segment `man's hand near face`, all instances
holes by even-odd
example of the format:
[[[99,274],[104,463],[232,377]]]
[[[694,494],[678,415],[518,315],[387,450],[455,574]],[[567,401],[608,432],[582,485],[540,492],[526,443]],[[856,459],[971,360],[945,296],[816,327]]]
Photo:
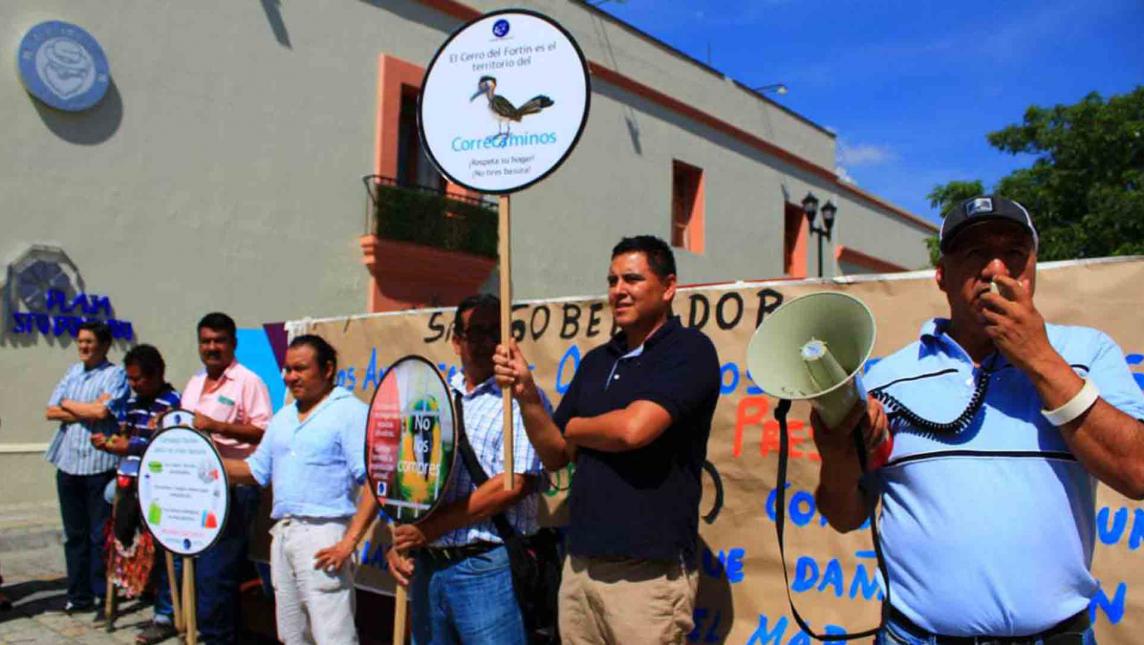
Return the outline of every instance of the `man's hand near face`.
[[[1043,370],[1050,366],[1059,367],[1064,361],[1052,347],[1048,339],[1044,319],[1033,303],[1032,295],[1023,284],[1007,276],[999,275],[994,278],[998,293],[989,292],[979,296],[984,305],[981,314],[985,323],[985,332],[1008,361],[1025,373]]]

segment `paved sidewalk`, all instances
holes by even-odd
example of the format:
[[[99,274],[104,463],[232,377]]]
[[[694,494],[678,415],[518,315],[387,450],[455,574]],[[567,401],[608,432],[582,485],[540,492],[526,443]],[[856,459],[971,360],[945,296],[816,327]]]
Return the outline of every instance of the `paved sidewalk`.
[[[122,603],[115,631],[108,633],[103,625],[93,625],[91,612],[69,616],[63,612],[66,586],[64,557],[60,537],[58,514],[47,513],[39,515],[23,508],[18,514],[11,507],[0,511],[0,573],[4,578],[3,591],[14,604],[13,610],[0,611],[0,645],[21,645],[44,644],[125,645],[133,643],[139,628],[146,625],[152,617],[151,608],[133,600]],[[163,643],[180,643],[181,639],[171,638]]]

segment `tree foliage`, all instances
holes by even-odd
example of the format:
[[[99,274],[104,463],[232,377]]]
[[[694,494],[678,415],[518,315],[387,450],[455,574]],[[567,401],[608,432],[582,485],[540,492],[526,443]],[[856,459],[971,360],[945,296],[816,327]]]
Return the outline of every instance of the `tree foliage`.
[[[1053,260],[1139,254],[1144,253],[1144,85],[1131,92],[1105,99],[1093,92],[1077,103],[1046,108],[1030,106],[1022,122],[986,135],[990,145],[1006,153],[1035,155],[1032,167],[1019,169],[1000,179],[992,192],[1023,203],[1033,216],[1040,236],[1039,260]],[[953,181],[935,187],[928,196],[932,205],[945,209],[965,198],[984,192],[980,181]],[[929,241],[933,259],[937,239]]]

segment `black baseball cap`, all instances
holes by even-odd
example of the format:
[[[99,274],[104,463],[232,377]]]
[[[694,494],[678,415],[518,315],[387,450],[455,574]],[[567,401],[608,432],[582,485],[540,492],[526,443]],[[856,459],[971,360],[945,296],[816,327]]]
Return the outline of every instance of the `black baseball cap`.
[[[984,195],[965,200],[947,211],[943,216],[943,222],[939,239],[939,247],[943,254],[949,251],[956,236],[969,227],[983,221],[997,220],[1012,222],[1022,227],[1031,235],[1035,249],[1038,244],[1038,236],[1031,217],[1026,208],[1017,202],[1000,196]]]

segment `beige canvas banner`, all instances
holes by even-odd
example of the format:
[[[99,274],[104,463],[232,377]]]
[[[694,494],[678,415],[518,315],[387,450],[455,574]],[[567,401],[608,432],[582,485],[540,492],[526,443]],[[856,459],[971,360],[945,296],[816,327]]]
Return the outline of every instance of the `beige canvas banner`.
[[[808,643],[789,614],[776,542],[773,509],[779,430],[773,418],[774,400],[760,393],[745,370],[746,345],[760,320],[783,302],[819,290],[837,290],[859,297],[872,309],[878,325],[874,357],[884,356],[915,339],[924,320],[947,314],[947,306],[929,271],[841,281],[781,281],[679,290],[674,309],[686,324],[702,329],[715,342],[722,366],[722,394],[712,428],[701,510],[701,583],[691,643],[782,644]],[[878,624],[880,595],[869,529],[841,535],[830,529],[815,508],[812,492],[819,464],[807,420],[808,406],[795,404],[790,416],[791,485],[788,491],[788,559],[794,599],[814,629],[862,630]],[[1036,304],[1049,322],[1099,327],[1121,345],[1144,388],[1144,329],[1139,285],[1144,284],[1144,259],[1125,260],[1044,264],[1039,268]],[[289,323],[292,333],[315,332],[334,344],[340,355],[339,383],[367,402],[388,364],[409,353],[425,355],[448,376],[460,368],[451,343],[452,310],[421,310],[415,312]],[[1144,507],[1102,486],[1099,491],[1094,572],[1101,585],[1091,608],[1101,643],[1133,643],[1144,630],[1144,571],[1140,563],[1144,533]],[[567,388],[582,356],[610,336],[613,322],[603,298],[533,302],[514,305],[513,330],[542,385],[555,403]],[[363,549],[359,585],[383,592],[393,589],[384,567],[384,529]],[[573,475],[568,471],[552,475],[546,502],[558,501]]]

